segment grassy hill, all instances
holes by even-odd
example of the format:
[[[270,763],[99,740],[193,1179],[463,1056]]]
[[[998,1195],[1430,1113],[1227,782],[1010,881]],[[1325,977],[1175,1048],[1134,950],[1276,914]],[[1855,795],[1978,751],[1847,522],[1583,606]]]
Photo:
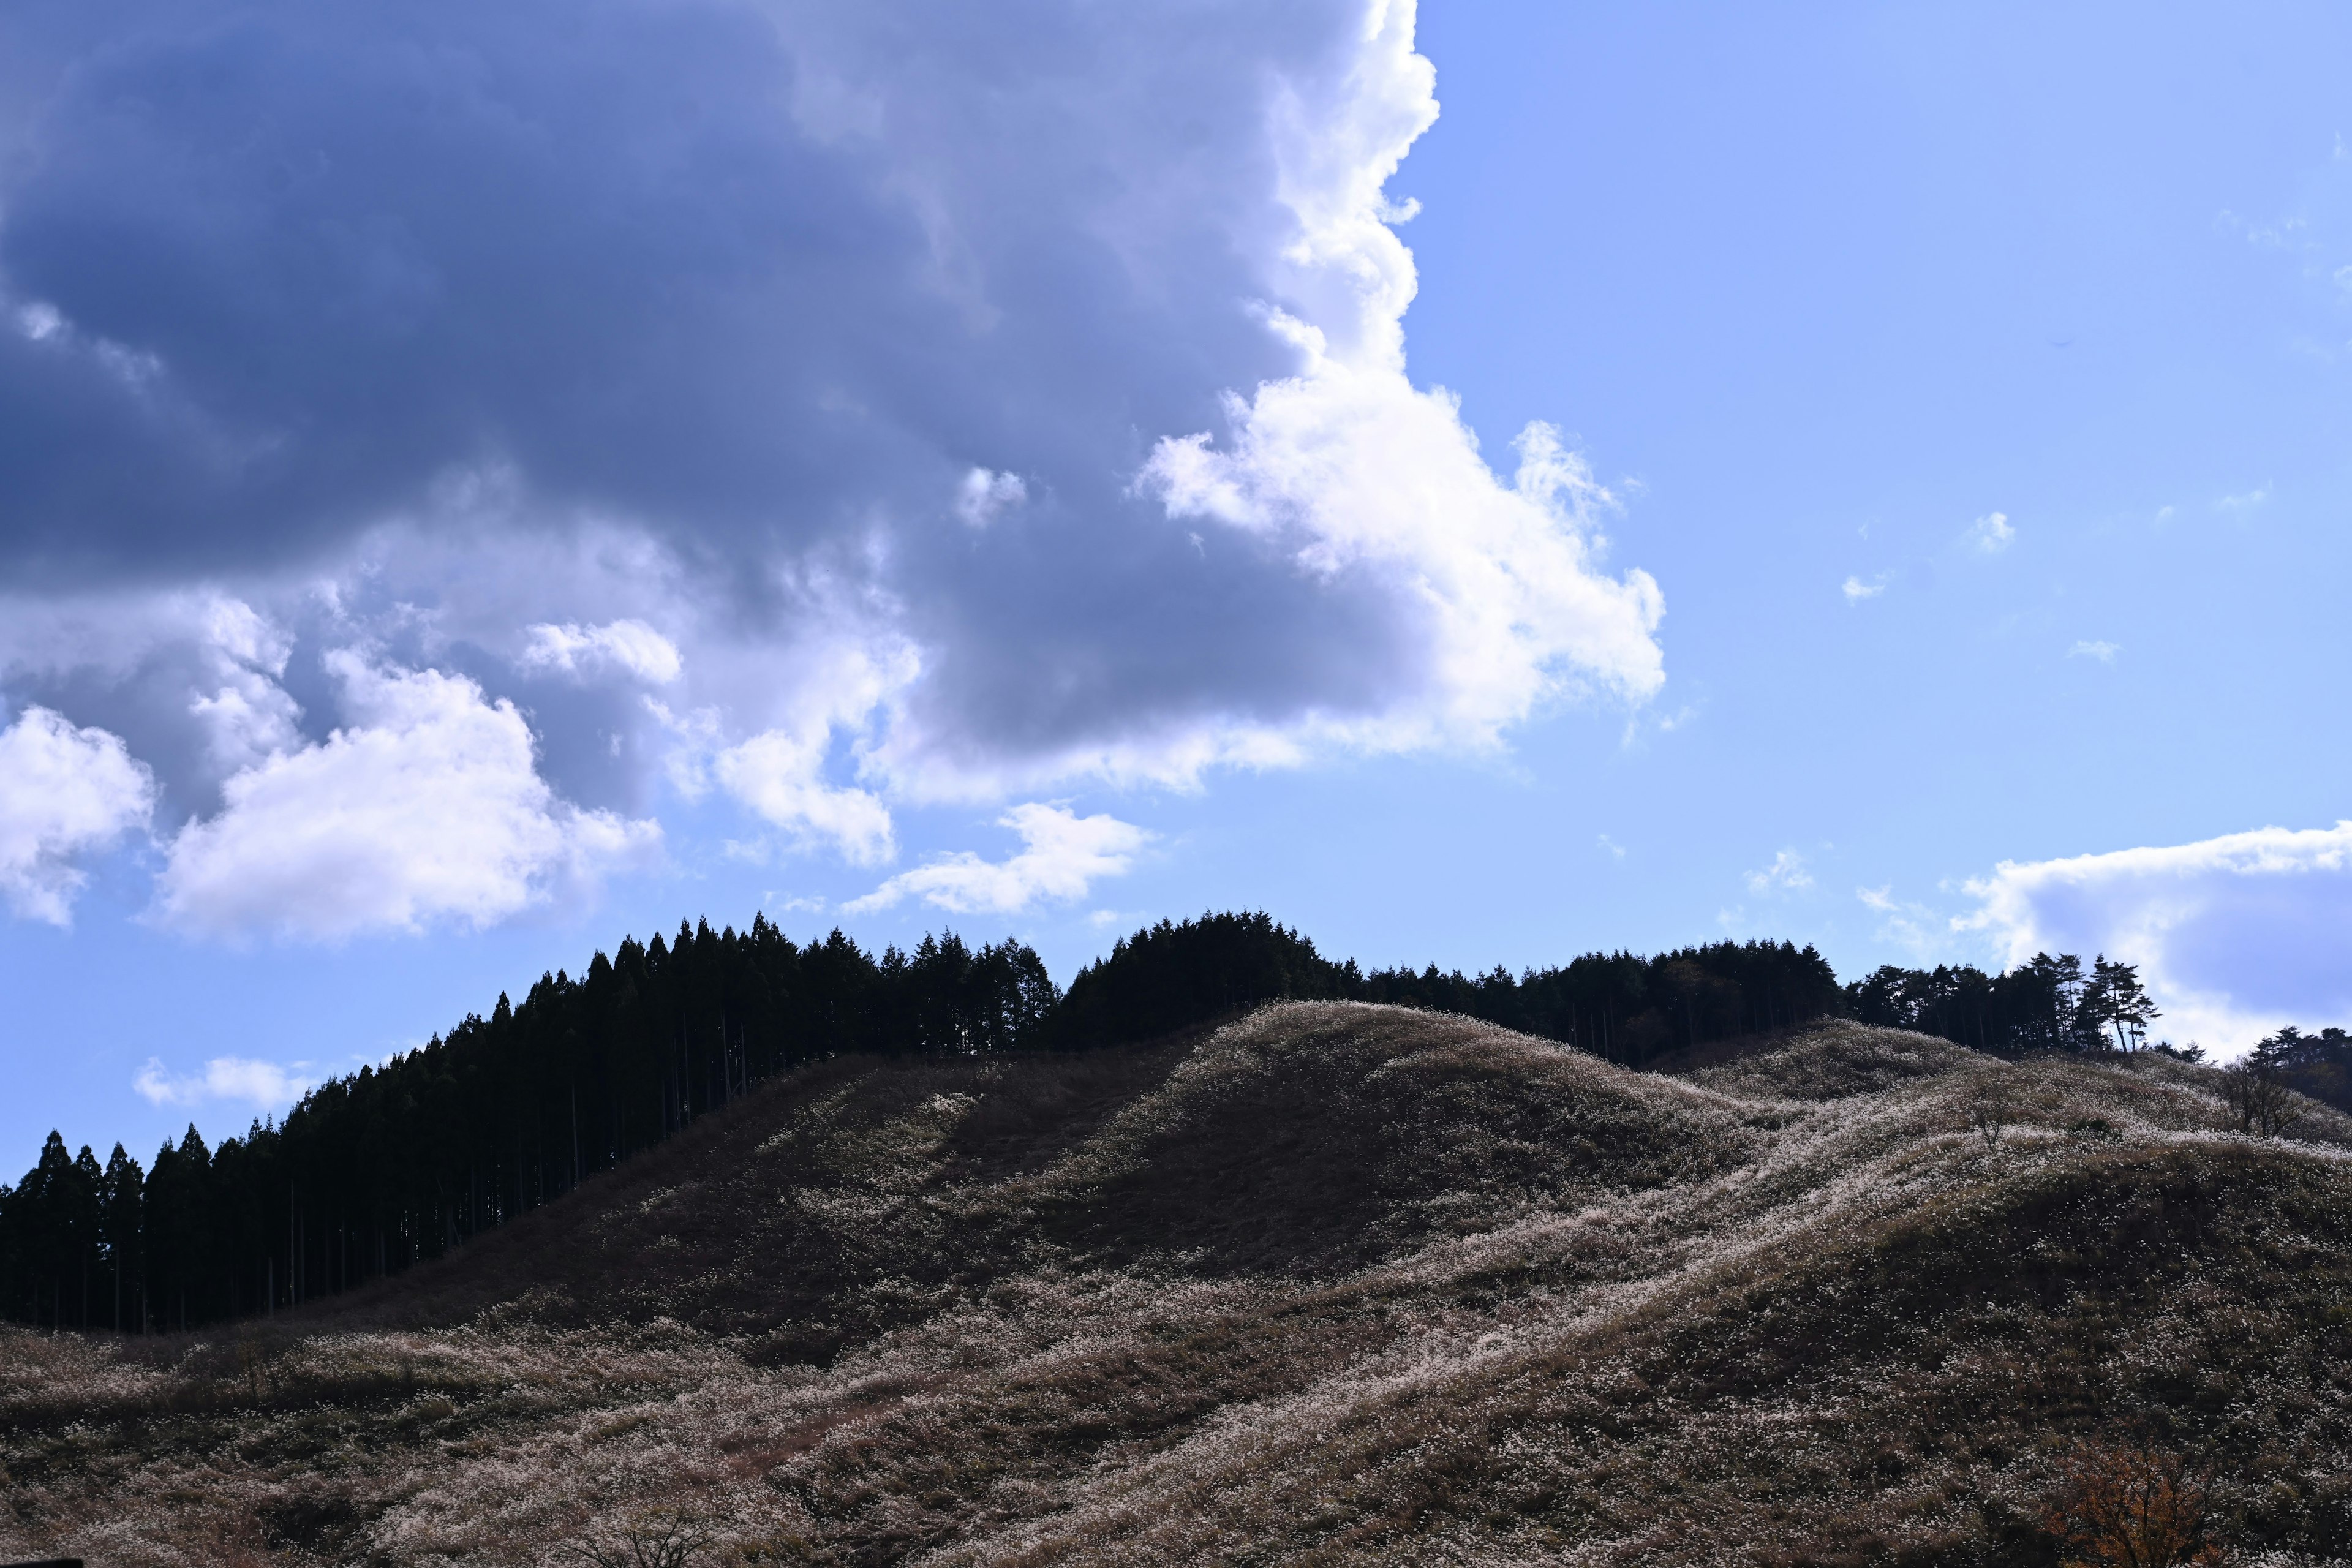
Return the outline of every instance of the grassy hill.
[[[2352,1122],[2315,1110],[2288,1142],[2228,1135],[2212,1074],[2162,1058],[2002,1063],[1919,1035],[1833,1024],[1634,1073],[1538,1040],[1449,1016],[1347,1004],[1287,1004],[1209,1035],[1076,1057],[833,1060],[793,1075],[447,1259],[321,1305],[181,1341],[0,1333],[0,1546],[115,1563],[547,1563],[570,1543],[611,1547],[686,1514],[714,1563],[2056,1563],[2041,1512],[2085,1440],[2149,1448],[2211,1475],[2217,1538],[2244,1560],[2309,1561],[2352,1542]],[[2010,1124],[1994,1143],[1972,1129],[1975,1109],[2000,1103]]]

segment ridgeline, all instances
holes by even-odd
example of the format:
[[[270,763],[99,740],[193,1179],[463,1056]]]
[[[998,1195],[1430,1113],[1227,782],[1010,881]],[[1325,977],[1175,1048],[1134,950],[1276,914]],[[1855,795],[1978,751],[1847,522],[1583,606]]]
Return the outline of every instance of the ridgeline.
[[[735,1089],[627,1161],[409,1268],[261,1318],[157,1336],[0,1328],[0,1557],[77,1553],[95,1566],[362,1564],[986,1565],[1261,1563],[2056,1567],[2065,1562],[2213,1562],[2315,1568],[2352,1532],[2352,1120],[2296,1098],[2271,1137],[2247,1135],[2222,1073],[2155,1050],[1996,1057],[1923,1035],[1832,1020],[1670,1048],[1643,1070],[1454,1014],[1333,1001],[1291,1002],[1138,1043],[1078,1049],[835,1054]],[[2120,1495],[2153,1508],[2160,1555],[2116,1556],[2101,1510]]]
[[[1883,969],[1845,987],[1810,945],[1725,942],[1648,956],[1593,953],[1544,971],[1360,970],[1261,913],[1223,914],[1139,930],[1058,992],[1034,952],[1013,940],[972,949],[952,932],[872,956],[841,933],[797,945],[760,915],[744,932],[699,924],[593,956],[581,975],[544,974],[516,1005],[501,994],[488,1016],[470,1015],[424,1047],[311,1089],[284,1119],[209,1148],[193,1127],[144,1167],[118,1143],[106,1163],[54,1133],[21,1183],[0,1188],[0,1319],[134,1333],[183,1330],[300,1305],[440,1258],[675,1136],[780,1076],[838,1057],[980,1058],[1098,1051],[1230,1019],[1270,1000],[1348,1000],[1463,1015],[1636,1068],[1718,1042],[1832,1016],[1925,1032],[1994,1055],[2130,1053],[2144,1047],[2152,1010],[2129,965],[2042,955],[1999,977],[1969,968]],[[2344,1104],[2352,1041],[2334,1029],[2266,1046],[2265,1071],[2301,1091]]]

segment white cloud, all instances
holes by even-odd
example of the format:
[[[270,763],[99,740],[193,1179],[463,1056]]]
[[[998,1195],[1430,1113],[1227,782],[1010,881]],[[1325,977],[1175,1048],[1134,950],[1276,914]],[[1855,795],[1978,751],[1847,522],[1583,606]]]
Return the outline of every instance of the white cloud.
[[[1015,913],[1040,900],[1067,900],[1083,897],[1096,879],[1125,873],[1136,854],[1154,837],[1146,830],[1102,814],[1080,818],[1068,808],[1036,802],[1015,805],[998,821],[1020,835],[1024,848],[1001,863],[990,863],[966,851],[896,876],[871,893],[844,907],[860,912],[890,907],[910,896],[955,913]]]
[[[541,624],[528,627],[526,646],[518,661],[524,669],[555,671],[576,676],[615,668],[650,684],[667,684],[680,678],[682,657],[675,644],[644,621],[624,618],[599,626]]]
[[[824,737],[776,730],[755,736],[718,754],[713,765],[719,780],[730,794],[773,824],[786,828],[803,839],[830,845],[854,865],[869,866],[886,862],[897,853],[890,812],[876,795],[859,788],[831,785],[822,777]]]
[[[483,927],[549,900],[560,889],[590,887],[605,868],[645,857],[659,843],[659,827],[565,804],[537,773],[531,732],[510,702],[488,700],[475,682],[436,671],[380,667],[345,649],[326,659],[357,722],[318,744],[271,758],[228,779],[221,813],[187,825],[173,842],[157,889],[155,917],[168,925],[209,935],[236,935],[264,929],[292,937],[332,941],[372,931],[415,931],[440,921]]]
[[[1979,907],[1959,925],[1989,933],[2011,965],[2041,951],[2105,956],[2136,964],[2164,1013],[2158,1034],[2224,1050],[2241,1049],[2284,1022],[2315,1026],[2352,1023],[2352,821],[2327,829],[2293,830],[2271,827],[2179,846],[2141,847],[2034,863],[2004,862],[1990,876],[1966,884]]]
[[[1004,510],[1026,500],[1026,484],[1020,476],[975,467],[967,473],[959,487],[955,507],[957,515],[971,528],[983,528]]]
[[[150,770],[131,757],[122,739],[98,728],[77,728],[54,710],[32,706],[0,734],[0,891],[17,916],[68,925],[73,897],[87,879],[75,860],[110,846],[148,821],[156,799]]]
[[[200,1074],[173,1074],[159,1058],[151,1057],[133,1080],[133,1089],[153,1105],[196,1106],[209,1100],[246,1101],[259,1111],[288,1108],[318,1081],[307,1062],[281,1064],[253,1058],[225,1057],[209,1059]]]
[[[1357,744],[1390,750],[1446,742],[1485,745],[1549,697],[1597,689],[1639,702],[1664,680],[1654,634],[1664,605],[1654,581],[1638,569],[1615,579],[1601,571],[1597,516],[1614,501],[1549,425],[1530,423],[1516,441],[1520,463],[1507,486],[1487,467],[1452,394],[1414,388],[1405,373],[1402,319],[1418,287],[1412,257],[1390,226],[1409,215],[1390,205],[1381,189],[1412,142],[1437,117],[1432,67],[1413,50],[1412,5],[1372,5],[1362,47],[1345,79],[1314,91],[1292,83],[1276,100],[1274,121],[1278,196],[1298,224],[1275,270],[1297,309],[1267,310],[1266,326],[1297,355],[1297,374],[1227,397],[1224,444],[1206,433],[1160,440],[1138,481],[1176,518],[1211,518],[1270,541],[1312,582],[1368,579],[1384,584],[1423,653],[1420,675],[1377,711],[1312,726]]]
[[[1392,583],[1428,650],[1418,690],[1401,690],[1387,710],[1324,726],[1345,741],[1380,750],[1444,743],[1489,744],[1548,698],[1596,686],[1634,701],[1654,694],[1664,676],[1654,633],[1664,600],[1645,572],[1613,580],[1597,570],[1592,513],[1609,499],[1580,458],[1563,449],[1549,426],[1531,424],[1517,440],[1521,461],[1513,485],[1503,486],[1486,467],[1448,394],[1413,390],[1398,365],[1351,366],[1323,357],[1318,342],[1307,375],[1260,387],[1253,403],[1228,405],[1234,441],[1221,452],[1204,436],[1162,441],[1143,476],[1174,517],[1209,517],[1280,541],[1301,572],[1328,580],[1360,572]]]
[[[1781,849],[1769,865],[1760,869],[1748,873],[1745,879],[1751,891],[1759,894],[1780,891],[1794,891],[1811,888],[1813,880],[1801,854],[1793,849]]]
[[[2003,512],[1994,511],[1976,520],[1969,531],[1969,540],[1975,548],[1985,553],[1999,553],[2011,543],[2015,536],[2015,531]]]
[[[1842,586],[1842,592],[1850,605],[1880,595],[1886,590],[1887,579],[1884,574],[1866,582],[1855,575],[1848,575]]]
[[[879,711],[916,677],[920,662],[911,647],[884,637],[869,643],[842,632],[832,642],[811,645],[800,659],[792,699],[775,714],[773,726],[734,745],[714,746],[709,771],[730,795],[804,845],[828,846],[856,866],[885,864],[898,852],[889,808],[878,795],[866,789],[833,784],[824,777],[828,750],[837,731],[870,728]],[[690,771],[700,766],[689,749],[681,764]]]
[[[2084,657],[2112,665],[2117,653],[2121,651],[2120,645],[2102,640],[2079,640],[2069,648],[2068,657]]]
[[[2224,495],[2214,503],[2219,510],[2235,514],[2243,515],[2260,507],[2271,498],[2271,487],[2266,484],[2245,492]]]
[[[1597,847],[1615,859],[1621,861],[1626,858],[1627,850],[1623,846],[1613,839],[1612,836],[1606,833],[1602,833],[1597,836]]]

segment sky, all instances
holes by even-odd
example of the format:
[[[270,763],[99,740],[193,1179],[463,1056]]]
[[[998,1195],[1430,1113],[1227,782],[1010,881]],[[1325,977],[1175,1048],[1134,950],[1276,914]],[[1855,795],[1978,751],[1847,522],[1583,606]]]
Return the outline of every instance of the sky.
[[[1810,941],[1849,979],[1882,963],[2005,965],[2047,949],[2137,963],[2164,1012],[2154,1033],[2229,1054],[2281,1024],[2352,1023],[2352,826],[2344,730],[2352,346],[2352,17],[2320,6],[1622,6],[1305,0],[1291,5],[578,0],[498,6],[31,1],[0,17],[0,1168],[47,1132],[142,1153],[191,1121],[214,1139],[617,942],[696,919],[906,945],[938,929],[1033,942],[1060,982],[1146,921],[1257,907],[1365,963],[1517,968],[1724,938]]]

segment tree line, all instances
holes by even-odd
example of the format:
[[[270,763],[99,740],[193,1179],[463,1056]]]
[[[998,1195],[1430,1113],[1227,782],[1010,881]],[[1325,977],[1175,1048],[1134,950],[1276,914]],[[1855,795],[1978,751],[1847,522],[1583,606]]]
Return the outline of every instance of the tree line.
[[[106,1163],[53,1133],[22,1182],[0,1188],[0,1315],[21,1321],[131,1331],[178,1330],[286,1307],[412,1268],[562,1194],[797,1066],[838,1055],[967,1055],[1087,1049],[1165,1036],[1282,998],[1362,1000],[1466,1014],[1638,1068],[1678,1048],[1836,1015],[1917,1028],[1991,1051],[2139,1049],[2153,1014],[2130,966],[2042,957],[1998,977],[1969,969],[1883,970],[1845,987],[1811,945],[1722,942],[1652,955],[1590,953],[1555,969],[1484,972],[1375,968],[1326,959],[1308,939],[1260,913],[1223,913],[1139,930],[1057,990],[1034,951],[1013,940],[973,947],[951,932],[873,956],[838,931],[801,945],[760,915],[744,932],[700,923],[594,955],[581,976],[557,972],[415,1049],[311,1089],[287,1114],[209,1147],[193,1127],[143,1166],[118,1144]],[[2346,1042],[2336,1031],[2298,1038],[2311,1071],[2343,1071]]]
[[[2158,1015],[2132,966],[2096,957],[2086,973],[2077,954],[2041,954],[2000,974],[1990,975],[1973,966],[1938,966],[1931,971],[1884,966],[1847,988],[1847,1011],[1860,1022],[1926,1032],[1982,1051],[2007,1056],[2052,1051],[2136,1051],[2148,1047],[2147,1028]],[[2161,1044],[2157,1047],[2179,1056],[2189,1049]]]

